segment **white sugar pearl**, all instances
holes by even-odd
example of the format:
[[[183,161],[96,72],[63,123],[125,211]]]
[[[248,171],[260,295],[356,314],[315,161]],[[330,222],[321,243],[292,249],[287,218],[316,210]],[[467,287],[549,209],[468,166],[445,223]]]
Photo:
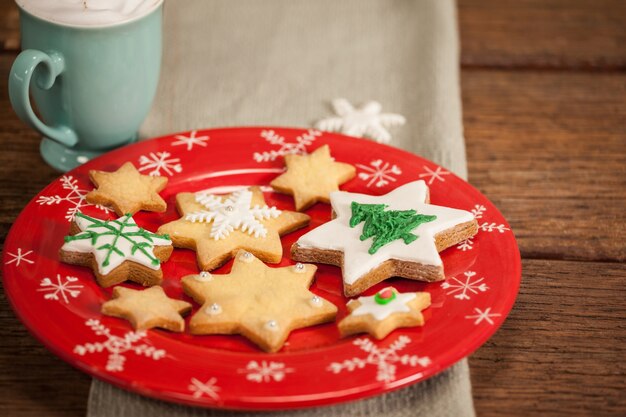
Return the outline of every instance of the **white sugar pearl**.
[[[270,320],[266,322],[265,327],[267,329],[273,331],[277,331],[278,329],[278,323],[274,320]]]
[[[240,255],[240,259],[244,261],[245,262],[251,262],[253,259],[253,257],[252,253],[245,251]]]
[[[216,303],[214,303],[205,309],[205,310],[207,314],[212,315],[216,315],[221,313],[222,311],[222,309],[220,305]]]
[[[306,266],[304,264],[300,263],[296,263],[294,266],[294,271],[300,273],[305,271],[306,270]]]
[[[315,295],[309,300],[310,305],[313,307],[320,307],[322,304],[322,300],[319,296]]]
[[[207,282],[212,280],[213,278],[211,274],[209,272],[205,271],[201,271],[199,275],[195,275],[194,278],[198,281],[203,282]]]

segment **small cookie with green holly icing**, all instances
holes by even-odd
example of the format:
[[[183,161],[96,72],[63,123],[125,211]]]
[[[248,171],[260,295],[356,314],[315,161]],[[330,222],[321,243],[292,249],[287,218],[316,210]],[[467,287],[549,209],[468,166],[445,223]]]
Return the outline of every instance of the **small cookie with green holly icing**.
[[[381,281],[394,276],[423,281],[436,281],[445,279],[442,261],[439,252],[475,235],[479,227],[471,212],[429,204],[429,190],[424,181],[420,180],[402,185],[386,195],[376,196],[345,192],[331,192],[331,203],[335,218],[300,237],[291,249],[292,259],[303,262],[317,262],[341,266],[344,285],[344,294],[349,297],[357,295]]]
[[[184,331],[185,324],[182,315],[186,314],[191,311],[192,307],[190,303],[180,300],[169,298],[160,285],[141,290],[137,290],[118,286],[113,289],[112,299],[102,304],[101,312],[106,315],[127,319],[136,330],[144,330],[156,327],[176,332]]]
[[[87,216],[78,212],[70,228],[70,234],[64,238],[65,242],[59,252],[60,260],[66,263],[89,267],[93,270],[99,285],[107,287],[129,280],[147,286],[157,285],[161,283],[163,275],[161,268],[161,262],[168,260],[173,250],[172,243],[168,236],[150,232],[138,226],[130,214],[125,215],[115,220],[103,220]]]
[[[175,247],[196,250],[198,266],[203,270],[210,271],[219,267],[235,256],[238,251],[242,249],[252,253],[264,262],[277,263],[282,260],[283,249],[280,237],[308,225],[311,217],[302,213],[278,209],[266,204],[263,193],[259,187],[252,187],[221,196],[202,192],[177,194],[175,203],[182,218],[160,226],[157,232],[169,235]]]
[[[294,196],[296,211],[304,211],[318,202],[330,203],[330,192],[338,191],[340,185],[352,179],[356,174],[355,167],[346,163],[336,162],[330,153],[329,145],[324,145],[307,155],[297,155],[293,154],[284,156],[287,171],[273,180],[270,184],[275,191]]]
[[[159,192],[165,188],[168,182],[166,177],[142,175],[131,162],[127,162],[114,172],[90,170],[89,175],[92,182],[97,188],[86,195],[86,199],[89,203],[111,207],[118,215],[133,214],[141,210],[160,212],[164,212],[167,207],[166,202],[160,197]]]
[[[350,314],[338,323],[338,327],[342,336],[360,333],[368,333],[377,339],[382,339],[395,329],[402,327],[420,326],[424,324],[424,318],[421,312],[430,306],[431,302],[430,294],[426,292],[418,292],[400,293],[393,287],[388,287],[371,296],[362,296],[355,300],[351,300],[347,305]]]

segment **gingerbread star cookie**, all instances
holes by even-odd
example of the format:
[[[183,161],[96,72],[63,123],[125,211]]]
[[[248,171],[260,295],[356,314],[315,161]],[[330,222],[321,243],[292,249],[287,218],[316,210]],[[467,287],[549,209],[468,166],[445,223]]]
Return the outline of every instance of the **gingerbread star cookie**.
[[[371,296],[363,296],[355,300],[351,300],[347,305],[350,314],[338,323],[339,332],[344,336],[359,333],[368,333],[377,339],[382,339],[395,329],[401,327],[420,326],[424,324],[424,318],[421,311],[430,306],[431,300],[429,293],[423,292],[400,293],[393,287],[388,287]]]
[[[107,287],[129,280],[148,286],[156,285],[161,283],[163,274],[161,268],[161,263],[169,259],[173,249],[171,240],[166,236],[153,233],[138,227],[131,215],[125,215],[115,220],[103,220],[87,216],[78,212],[70,228],[70,235],[65,237],[65,242],[60,251],[60,258],[62,262],[91,267],[100,286]]]
[[[190,275],[182,278],[183,291],[202,306],[191,319],[189,328],[192,334],[241,334],[267,352],[276,352],[281,348],[292,330],[332,321],[335,317],[337,310],[336,306],[308,290],[313,280],[317,267],[309,264],[300,264],[279,268],[270,268],[249,252],[238,251],[231,272],[225,276],[203,272],[198,275]]]
[[[90,170],[89,175],[92,182],[97,188],[86,195],[86,200],[90,203],[111,207],[118,215],[133,214],[141,210],[160,212],[166,211],[166,202],[157,194],[166,187],[168,181],[167,177],[141,175],[131,162],[126,162],[117,171],[111,172]]]
[[[436,281],[445,279],[442,262],[438,253],[476,234],[478,226],[471,212],[429,204],[429,189],[422,180],[402,185],[384,196],[375,196],[345,192],[331,192],[331,204],[336,217],[300,237],[291,249],[292,259],[304,262],[318,262],[340,266],[342,270],[345,296],[351,297],[390,277],[397,276],[420,281]]]
[[[338,191],[338,186],[353,178],[356,174],[355,166],[345,163],[335,162],[330,153],[329,145],[324,145],[308,155],[288,155],[284,157],[287,168],[286,172],[273,180],[270,184],[277,192],[293,195],[295,202],[296,210],[301,211],[306,210],[317,202],[329,203],[329,192]]]
[[[163,225],[158,229],[159,233],[169,234],[175,247],[191,249],[196,251],[198,264],[202,270],[213,270],[224,264],[236,254],[239,249],[245,249],[265,262],[278,263],[282,258],[281,236],[308,225],[310,219],[307,215],[290,211],[282,211],[266,205],[262,191],[256,186],[223,196],[201,193],[181,193],[176,196],[177,208],[182,217],[178,220]]]
[[[176,332],[184,331],[185,324],[182,316],[192,310],[191,304],[183,301],[170,298],[166,295],[162,287],[155,286],[142,290],[136,290],[117,286],[113,290],[112,299],[104,303],[101,310],[103,314],[128,320],[136,330],[143,330],[157,327]]]

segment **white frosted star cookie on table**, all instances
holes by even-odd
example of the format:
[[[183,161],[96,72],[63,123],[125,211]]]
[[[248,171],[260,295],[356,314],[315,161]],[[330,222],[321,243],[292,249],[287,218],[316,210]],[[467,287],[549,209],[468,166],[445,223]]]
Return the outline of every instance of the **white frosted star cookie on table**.
[[[129,280],[148,286],[160,284],[163,276],[160,263],[168,260],[173,250],[172,243],[168,236],[150,232],[138,226],[131,215],[125,215],[115,220],[103,220],[87,216],[78,212],[70,228],[70,235],[65,237],[65,242],[58,253],[62,262],[90,267],[93,271],[99,286],[108,287]]]
[[[288,155],[284,156],[287,171],[273,180],[270,184],[275,191],[294,196],[296,210],[301,211],[305,210],[318,202],[329,203],[329,192],[337,191],[340,185],[352,179],[356,174],[355,166],[345,163],[337,162],[331,157],[329,145],[324,145],[307,155]]]
[[[300,237],[291,249],[292,258],[298,261],[323,263],[340,266],[344,283],[344,294],[349,297],[355,296],[379,282],[394,276],[423,281],[436,281],[445,279],[440,252],[476,234],[478,226],[471,212],[429,204],[429,189],[422,180],[405,184],[385,195],[375,196],[340,191],[331,193],[331,203],[335,218]]]
[[[182,279],[182,285],[186,294],[202,305],[190,320],[190,332],[195,335],[212,334],[241,334],[266,351],[275,352],[281,348],[292,330],[332,321],[337,314],[337,306],[309,291],[318,267],[308,264],[299,264],[278,268],[270,268],[249,252],[241,250],[237,254],[231,272],[225,275],[211,274],[207,272],[187,276]]]
[[[277,263],[281,261],[283,251],[280,237],[308,225],[310,216],[292,211],[280,210],[266,205],[261,188],[251,187],[223,196],[201,193],[181,193],[176,196],[176,206],[182,218],[160,226],[157,232],[169,235],[175,247],[190,249],[196,251],[198,264],[201,269],[208,271],[218,268],[232,258],[241,248],[252,253],[264,262]]]
[[[371,296],[362,296],[355,300],[350,300],[347,305],[350,314],[338,323],[338,327],[342,336],[360,333],[368,333],[377,339],[382,339],[395,329],[402,327],[420,326],[424,324],[424,318],[421,311],[430,306],[431,301],[430,294],[425,292],[418,292],[400,293],[393,287],[388,287]]]
[[[103,314],[128,320],[136,330],[144,330],[157,327],[176,332],[184,331],[185,324],[182,316],[193,309],[190,303],[180,300],[169,298],[165,293],[162,287],[156,286],[141,290],[136,290],[119,286],[113,289],[112,299],[103,304],[101,310]]]

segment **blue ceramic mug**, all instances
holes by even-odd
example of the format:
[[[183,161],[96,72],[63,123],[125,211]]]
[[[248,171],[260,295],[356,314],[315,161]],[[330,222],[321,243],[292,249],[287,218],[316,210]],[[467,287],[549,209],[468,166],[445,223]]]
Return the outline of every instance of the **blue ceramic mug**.
[[[153,6],[144,14],[128,20],[106,25],[75,25],[63,23],[34,14],[20,7],[22,51],[14,63],[10,73],[9,92],[11,103],[18,116],[43,136],[40,148],[44,160],[56,169],[67,171],[106,151],[136,141],[138,129],[148,113],[155,95],[160,71],[162,40],[162,0],[155,0]],[[41,119],[34,113],[28,92],[36,104]]]

